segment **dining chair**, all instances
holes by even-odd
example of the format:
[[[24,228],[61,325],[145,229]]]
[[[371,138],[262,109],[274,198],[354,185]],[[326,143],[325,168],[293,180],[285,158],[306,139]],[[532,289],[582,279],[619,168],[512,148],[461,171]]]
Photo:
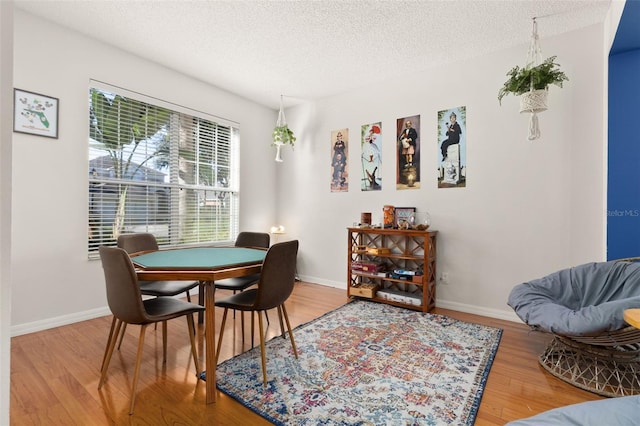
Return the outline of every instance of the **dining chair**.
[[[160,297],[170,297],[178,295],[182,293],[186,293],[187,301],[191,303],[191,299],[189,291],[198,286],[199,281],[138,281],[142,295]],[[140,252],[158,251],[159,249],[156,237],[150,233],[133,233],[129,234],[122,234],[117,237],[117,246],[123,249],[129,254]],[[119,350],[126,328],[126,323],[121,331],[120,340],[118,347]]]
[[[163,296],[175,296],[182,293],[186,293],[187,301],[192,302],[189,291],[198,285],[199,281],[139,281],[140,290],[143,295],[154,296],[158,297]],[[118,236],[117,242],[117,246],[123,249],[129,254],[139,252],[156,251],[160,249],[154,235],[150,233],[133,233],[131,234],[122,234]]]
[[[127,252],[123,249],[115,247],[100,246],[99,252],[104,272],[108,305],[114,317],[115,321],[110,331],[101,369],[101,376],[97,389],[101,389],[105,381],[109,365],[120,329],[125,324],[135,324],[141,326],[132,387],[129,414],[133,414],[138,379],[144,345],[144,341],[146,329],[149,324],[163,323],[163,363],[166,363],[167,343],[167,334],[166,321],[180,317],[186,317],[193,359],[197,375],[200,371],[194,333],[195,333],[193,314],[204,310],[204,307],[180,299],[169,297],[157,297],[143,300],[137,278],[136,272]]]
[[[245,276],[229,278],[221,280],[215,282],[215,286],[216,290],[220,289],[225,290],[231,290],[234,294],[239,291],[243,291],[250,287],[258,282],[260,273]],[[260,248],[268,249],[270,244],[270,234],[267,233],[243,231],[238,234],[234,246],[237,247]],[[199,304],[204,305],[204,291],[203,284],[200,284],[199,291]],[[243,332],[242,337],[244,342],[244,316],[242,316],[242,328]],[[199,315],[198,320],[201,324],[203,316]]]
[[[267,252],[263,264],[257,287],[248,289],[215,302],[216,306],[224,308],[221,328],[216,353],[216,365],[220,352],[228,310],[233,309],[242,311],[257,312],[259,328],[262,369],[264,386],[267,387],[265,336],[263,322],[261,313],[276,307],[285,319],[288,333],[295,356],[298,357],[293,335],[285,306],[285,302],[291,294],[294,288],[296,269],[296,260],[299,244],[297,240],[274,244]]]

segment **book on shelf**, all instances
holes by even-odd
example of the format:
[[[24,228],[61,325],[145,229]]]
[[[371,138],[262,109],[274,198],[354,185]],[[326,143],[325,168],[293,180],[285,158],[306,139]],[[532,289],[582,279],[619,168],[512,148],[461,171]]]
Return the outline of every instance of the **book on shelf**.
[[[384,266],[381,262],[367,261],[352,261],[351,264],[351,269],[355,271],[362,272],[378,272],[383,270]]]
[[[414,276],[415,275],[421,275],[421,271],[410,270],[404,269],[394,269],[393,271],[395,274],[402,275]]]

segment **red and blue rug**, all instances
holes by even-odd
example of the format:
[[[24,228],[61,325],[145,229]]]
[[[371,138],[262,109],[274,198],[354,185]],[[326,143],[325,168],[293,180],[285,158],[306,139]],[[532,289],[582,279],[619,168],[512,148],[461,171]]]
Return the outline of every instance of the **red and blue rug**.
[[[367,301],[354,301],[296,328],[293,333],[300,357],[294,357],[289,339],[275,338],[266,343],[268,386],[263,387],[259,346],[220,364],[217,370],[217,385],[220,390],[277,425],[473,425],[488,375],[502,335],[501,329],[460,321],[446,316],[423,313]]]

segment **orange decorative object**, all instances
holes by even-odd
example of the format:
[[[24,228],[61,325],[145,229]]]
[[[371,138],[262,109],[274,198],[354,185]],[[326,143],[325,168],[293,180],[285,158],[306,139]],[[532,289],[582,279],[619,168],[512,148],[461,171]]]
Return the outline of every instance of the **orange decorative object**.
[[[384,228],[392,228],[394,224],[395,220],[394,219],[394,206],[390,205],[387,205],[383,206],[383,224]]]

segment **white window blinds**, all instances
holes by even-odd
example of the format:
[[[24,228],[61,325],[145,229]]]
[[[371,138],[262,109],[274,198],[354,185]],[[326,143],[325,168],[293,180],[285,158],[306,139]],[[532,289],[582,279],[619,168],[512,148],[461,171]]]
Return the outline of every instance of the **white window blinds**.
[[[239,129],[234,125],[204,114],[116,88],[92,87],[89,92],[89,199],[88,248],[90,257],[95,257],[99,245],[115,245],[117,237],[120,233],[149,232],[154,233],[160,246],[194,245],[222,241],[232,241],[238,233],[239,199],[238,147]]]

